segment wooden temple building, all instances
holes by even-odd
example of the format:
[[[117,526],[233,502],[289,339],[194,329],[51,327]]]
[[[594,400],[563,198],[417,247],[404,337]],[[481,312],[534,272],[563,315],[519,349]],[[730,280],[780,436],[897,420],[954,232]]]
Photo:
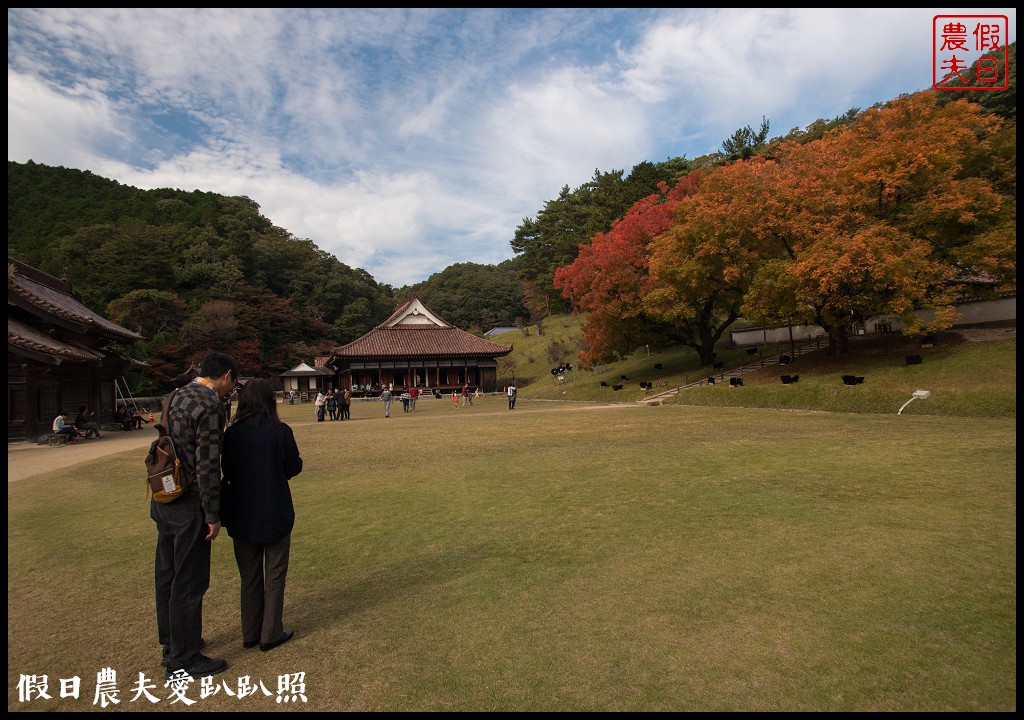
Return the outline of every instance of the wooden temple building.
[[[385,385],[403,388],[414,385],[425,392],[454,390],[465,385],[483,392],[492,392],[503,389],[498,385],[497,359],[510,353],[513,346],[494,343],[450,325],[431,311],[416,297],[399,306],[389,318],[360,338],[346,345],[334,348],[324,364],[336,374],[336,387],[347,387],[372,394]]]
[[[35,440],[50,433],[53,420],[62,410],[74,417],[82,405],[93,411],[101,426],[112,422],[115,405],[115,381],[129,369],[137,369],[145,364],[120,355],[114,348],[117,343],[131,343],[141,339],[141,335],[111,322],[87,308],[74,292],[70,284],[8,257],[8,441]]]
[[[316,358],[314,367],[306,363],[302,363],[279,375],[286,398],[290,392],[294,391],[298,399],[304,402],[319,391],[325,391],[331,388],[335,375],[334,371],[323,366],[324,358]]]

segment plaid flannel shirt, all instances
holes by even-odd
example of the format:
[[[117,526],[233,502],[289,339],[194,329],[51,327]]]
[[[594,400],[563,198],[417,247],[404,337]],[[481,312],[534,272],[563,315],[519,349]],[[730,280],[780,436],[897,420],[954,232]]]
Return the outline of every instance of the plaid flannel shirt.
[[[194,381],[176,392],[168,410],[171,434],[178,457],[182,464],[183,469],[198,486],[204,510],[206,522],[212,524],[220,522],[221,456],[226,418],[225,406],[216,391]]]

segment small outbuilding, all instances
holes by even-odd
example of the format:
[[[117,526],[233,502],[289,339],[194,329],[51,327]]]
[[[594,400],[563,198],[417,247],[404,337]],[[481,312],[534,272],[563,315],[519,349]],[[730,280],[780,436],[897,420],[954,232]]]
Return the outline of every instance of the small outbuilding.
[[[286,398],[293,389],[298,399],[304,401],[308,399],[309,394],[315,394],[319,391],[325,391],[330,388],[335,374],[333,370],[322,366],[313,367],[304,362],[279,375]]]

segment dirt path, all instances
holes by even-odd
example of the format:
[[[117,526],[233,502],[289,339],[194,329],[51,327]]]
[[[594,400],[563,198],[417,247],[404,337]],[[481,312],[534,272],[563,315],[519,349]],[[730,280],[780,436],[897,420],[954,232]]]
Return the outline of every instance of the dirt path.
[[[32,443],[8,443],[8,484],[39,474],[49,474],[55,471],[63,471],[82,463],[94,460],[101,457],[123,452],[133,452],[138,454],[141,467],[143,453],[157,436],[155,429],[145,428],[128,432],[104,432],[103,437],[82,441],[76,444],[51,447]]]

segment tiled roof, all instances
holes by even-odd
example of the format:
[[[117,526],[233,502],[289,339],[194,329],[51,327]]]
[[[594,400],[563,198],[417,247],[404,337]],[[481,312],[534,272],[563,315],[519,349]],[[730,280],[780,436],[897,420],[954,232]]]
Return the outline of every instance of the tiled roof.
[[[38,352],[76,362],[100,361],[105,356],[93,350],[70,343],[60,341],[9,317],[8,322],[8,337],[9,347]]]
[[[360,338],[348,344],[333,350],[332,359],[352,360],[356,359],[463,358],[495,358],[505,356],[511,352],[513,346],[494,343],[450,325],[430,310],[415,296],[401,304],[389,318]]]
[[[8,291],[24,302],[49,314],[88,327],[87,334],[119,340],[132,341],[142,339],[141,335],[105,319],[88,308],[75,296],[69,284],[9,257],[8,262]]]
[[[370,358],[460,357],[483,357],[494,358],[504,356],[511,352],[513,346],[493,343],[454,327],[423,326],[377,327],[355,341],[333,350],[333,357],[341,359]]]

